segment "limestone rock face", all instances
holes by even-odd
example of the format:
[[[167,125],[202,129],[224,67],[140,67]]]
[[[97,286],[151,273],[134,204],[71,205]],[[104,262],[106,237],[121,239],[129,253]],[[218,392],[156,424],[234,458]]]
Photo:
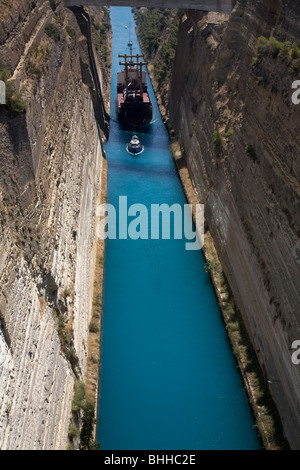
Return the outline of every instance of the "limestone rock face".
[[[11,71],[18,87],[24,86],[29,106],[25,114],[12,117],[0,111],[0,449],[66,449],[75,375],[82,379],[86,369],[87,339],[91,296],[90,281],[93,276],[92,256],[96,234],[95,220],[96,208],[101,182],[102,160],[102,132],[95,117],[95,110],[90,88],[84,83],[82,73],[88,76],[89,64],[87,40],[81,32],[74,14],[57,2],[49,0],[8,2],[1,0],[0,53],[0,70],[7,68]],[[57,41],[45,33],[45,25],[50,22],[58,29],[61,38]],[[71,331],[66,341],[61,332]],[[68,34],[66,26],[75,34]]]
[[[286,60],[279,57],[273,58],[267,53],[255,64],[251,63],[255,57],[258,37],[273,35],[281,41],[300,42],[300,16],[299,3],[291,1],[242,1],[238,1],[231,16],[188,11],[182,18],[169,99],[169,113],[170,125],[175,128],[185,149],[188,168],[200,200],[205,206],[205,213],[227,277],[252,339],[259,359],[270,383],[270,388],[282,419],[284,429],[292,449],[300,449],[300,366],[291,361],[293,340],[300,340],[300,225],[300,135],[299,131],[300,107],[292,103],[292,83],[300,77],[290,73]],[[215,136],[222,136],[220,152],[214,140]]]

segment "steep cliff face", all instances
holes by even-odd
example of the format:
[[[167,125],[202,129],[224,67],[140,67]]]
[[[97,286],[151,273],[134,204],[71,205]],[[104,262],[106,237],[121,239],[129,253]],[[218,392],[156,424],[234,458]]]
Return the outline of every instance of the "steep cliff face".
[[[257,55],[257,43],[259,36],[273,36],[281,41],[300,42],[300,12],[298,2],[264,1],[238,1],[231,16],[189,11],[183,16],[179,30],[178,44],[169,95],[169,124],[174,127],[185,150],[188,168],[200,201],[205,203],[205,212],[225,272],[256,349],[257,355],[270,383],[271,391],[278,408],[286,435],[292,448],[300,449],[300,366],[292,363],[292,342],[300,339],[300,243],[299,239],[300,183],[300,138],[299,134],[300,108],[292,103],[292,82],[300,77],[290,70],[290,61],[283,57],[270,55],[267,48],[260,58],[253,60]]]
[[[18,87],[25,86],[28,108],[25,114],[11,116],[0,109],[0,373],[0,449],[66,449],[75,377],[84,378],[86,367],[87,340],[91,298],[90,280],[93,276],[92,254],[95,246],[95,217],[102,172],[102,138],[106,130],[104,106],[97,106],[97,120],[94,105],[102,98],[94,95],[97,88],[91,71],[88,43],[73,12],[62,7],[61,2],[49,0],[8,2],[1,0],[0,53],[0,71],[9,68]]]

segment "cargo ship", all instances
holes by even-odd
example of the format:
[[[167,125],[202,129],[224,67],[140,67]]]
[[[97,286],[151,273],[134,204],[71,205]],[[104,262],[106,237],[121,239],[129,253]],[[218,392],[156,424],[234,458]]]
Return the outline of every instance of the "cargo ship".
[[[143,58],[143,56],[138,54],[136,55],[129,54],[131,55],[119,55],[119,58],[123,58],[124,62],[119,61],[119,65],[124,66],[124,69],[117,74],[117,90],[118,112],[118,117],[121,122],[131,127],[140,127],[148,123],[152,120],[152,116],[153,110],[151,101],[148,93],[146,77],[146,73],[143,69],[143,66],[147,64],[139,59]]]

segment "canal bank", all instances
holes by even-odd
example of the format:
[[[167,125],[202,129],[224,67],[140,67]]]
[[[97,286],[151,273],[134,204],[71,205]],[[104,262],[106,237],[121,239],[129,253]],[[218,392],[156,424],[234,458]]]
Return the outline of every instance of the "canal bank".
[[[99,176],[99,188],[95,211],[94,238],[91,250],[91,275],[89,281],[90,300],[88,320],[88,336],[85,344],[86,352],[86,366],[84,374],[78,376],[75,383],[71,419],[69,427],[69,439],[68,448],[95,448],[96,426],[96,420],[92,417],[97,415],[100,354],[102,307],[105,248],[105,241],[99,236],[100,212],[100,206],[106,203],[107,195],[107,162],[104,147],[108,134],[104,132],[98,127],[99,137],[102,141],[101,151],[101,170]],[[101,90],[99,96],[103,102],[102,104],[107,120],[107,131],[109,131],[110,91],[111,71],[110,67],[112,36],[109,18],[109,12],[106,7],[86,6],[76,12],[78,20],[79,11],[83,16],[88,27],[86,31],[90,62],[93,73],[93,83],[97,83],[97,90]],[[88,438],[83,446],[81,435],[86,409],[94,410],[89,416],[89,426]]]
[[[103,323],[101,350],[100,389],[97,434],[101,449],[163,449],[256,448],[260,447],[243,387],[235,363],[209,277],[204,268],[202,253],[192,256],[183,249],[184,240],[151,241],[147,240],[107,240],[104,285]],[[169,147],[168,135],[163,125],[156,102],[153,121],[148,132],[139,133],[146,148],[142,159],[132,159],[124,151],[131,134],[119,127],[116,116],[115,76],[118,69],[116,58],[119,53],[124,53],[128,39],[125,26],[133,19],[130,9],[112,9],[113,45],[111,120],[110,136],[106,148],[108,167],[108,202],[114,204],[120,195],[128,195],[129,202],[152,203],[185,203],[185,199]],[[138,50],[138,39],[134,38],[135,54]],[[227,416],[228,410],[233,410],[234,416]],[[151,89],[153,102],[155,97]]]
[[[224,325],[227,331],[236,360],[253,413],[262,443],[264,449],[269,450],[283,450],[289,448],[288,444],[283,435],[282,424],[276,407],[268,388],[268,383],[259,364],[248,332],[240,312],[237,307],[217,253],[212,236],[205,220],[205,227],[204,244],[202,250],[206,261],[205,268],[210,275],[224,320]],[[195,191],[185,162],[184,151],[177,141],[171,144],[171,149],[178,171],[179,176],[188,201],[194,207],[200,203]],[[196,218],[194,212],[192,217]]]

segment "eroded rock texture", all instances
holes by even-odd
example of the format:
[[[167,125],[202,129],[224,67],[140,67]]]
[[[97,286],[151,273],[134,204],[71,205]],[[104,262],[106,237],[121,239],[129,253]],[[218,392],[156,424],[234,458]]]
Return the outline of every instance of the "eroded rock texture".
[[[91,298],[90,281],[93,275],[92,262],[95,234],[95,212],[101,181],[102,159],[102,132],[96,119],[92,91],[94,84],[90,69],[87,39],[80,28],[73,12],[64,8],[59,1],[9,1],[1,0],[0,49],[0,71],[9,68],[18,87],[25,86],[29,106],[26,113],[14,117],[0,112],[0,370],[0,449],[66,449],[75,375],[82,379],[85,371],[88,327]],[[45,33],[45,26],[50,23],[59,30],[59,39]]]
[[[188,167],[200,200],[205,203],[206,216],[228,279],[255,346],[260,361],[271,384],[271,390],[279,411],[287,437],[292,448],[300,449],[300,365],[294,365],[291,360],[293,340],[300,340],[300,225],[300,183],[300,105],[296,106],[292,103],[292,82],[300,77],[289,72],[286,60],[266,54],[253,66],[258,37],[273,35],[281,41],[300,41],[300,11],[298,2],[273,0],[237,1],[235,9],[230,17],[218,14],[205,14],[189,11],[182,18],[169,100],[170,123],[176,130],[185,149]],[[214,139],[214,132],[218,132],[224,140],[219,149]]]

